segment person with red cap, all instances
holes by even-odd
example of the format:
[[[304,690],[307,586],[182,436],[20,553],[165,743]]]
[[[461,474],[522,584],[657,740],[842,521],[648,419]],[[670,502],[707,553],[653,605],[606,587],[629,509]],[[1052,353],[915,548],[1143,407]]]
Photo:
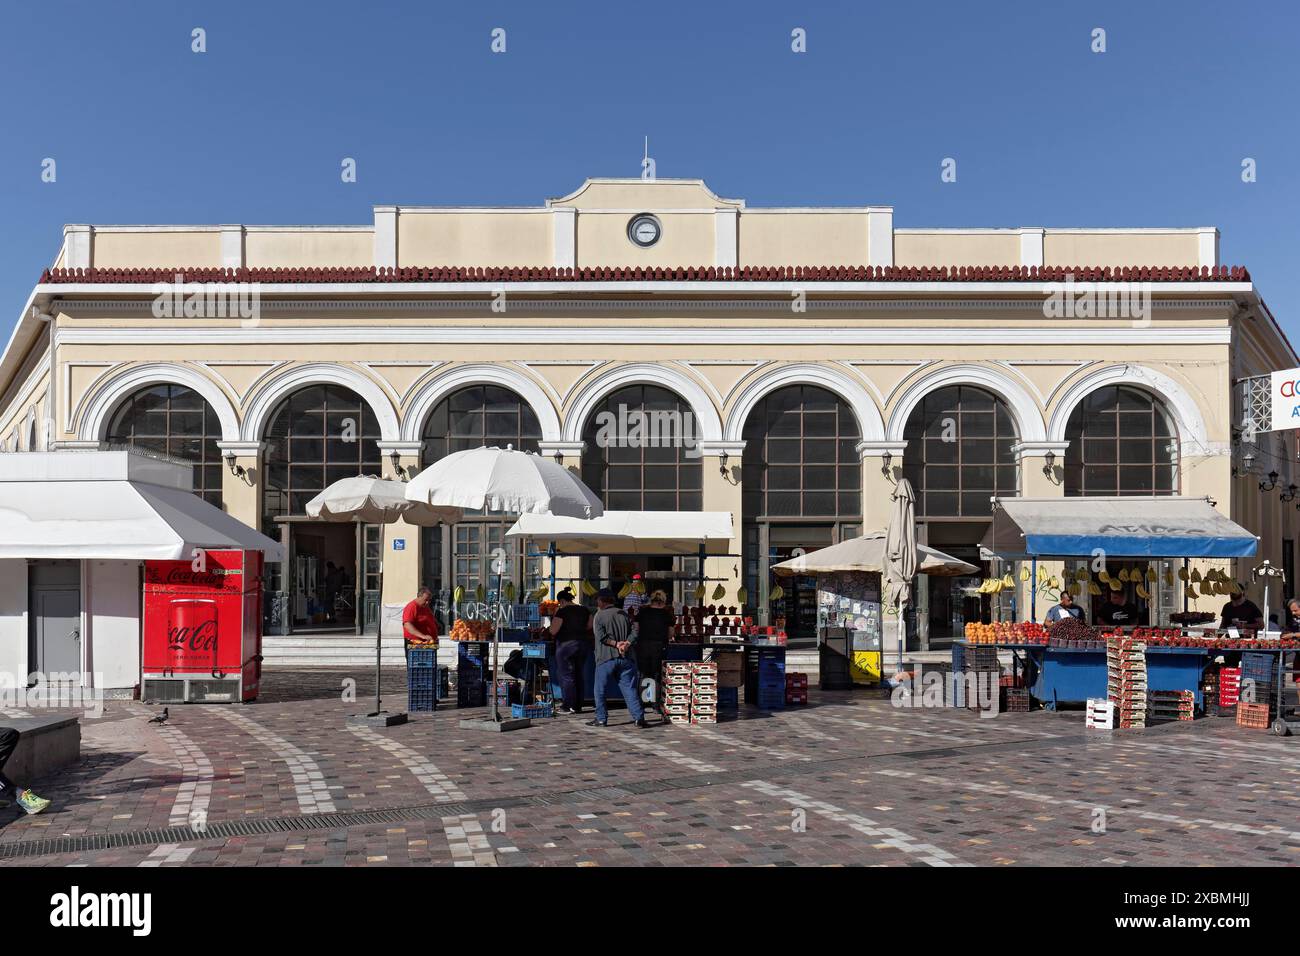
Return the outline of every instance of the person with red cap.
[[[623,606],[624,613],[634,619],[640,607],[646,602],[645,590],[641,573],[635,573],[632,577],[631,586],[628,593],[624,599]]]

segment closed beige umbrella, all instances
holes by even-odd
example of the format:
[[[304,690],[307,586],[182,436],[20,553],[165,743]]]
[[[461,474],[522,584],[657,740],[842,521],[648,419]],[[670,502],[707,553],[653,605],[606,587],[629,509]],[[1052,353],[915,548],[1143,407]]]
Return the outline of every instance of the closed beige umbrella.
[[[915,495],[909,480],[903,477],[897,483],[893,497],[894,506],[886,537],[886,568],[884,579],[887,603],[896,609],[899,666],[901,670],[906,632],[902,606],[911,599],[912,580],[917,572],[918,554],[917,532],[914,513]]]

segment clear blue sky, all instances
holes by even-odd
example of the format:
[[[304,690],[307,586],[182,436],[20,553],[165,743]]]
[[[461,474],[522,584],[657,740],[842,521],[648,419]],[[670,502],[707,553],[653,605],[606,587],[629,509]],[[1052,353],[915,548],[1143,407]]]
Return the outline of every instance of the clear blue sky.
[[[864,2],[657,2],[505,3],[63,0],[4,3],[0,15],[0,333],[6,338],[35,280],[57,253],[63,223],[368,223],[372,203],[533,204],[569,192],[589,176],[638,176],[644,134],[662,177],[702,177],[718,193],[754,204],[893,204],[896,226],[1219,226],[1222,262],[1246,265],[1284,328],[1300,343],[1299,183],[1300,4],[1293,2]],[[358,183],[340,182],[341,158],[357,159]],[[942,158],[958,160],[958,182],[940,183]],[[192,28],[207,29],[208,53],[190,52]],[[807,29],[808,53],[790,52],[790,31]],[[504,56],[488,49],[495,26],[508,31]],[[1107,30],[1107,53],[1090,52],[1092,28]],[[1258,182],[1241,182],[1242,158],[1258,161]],[[57,183],[41,183],[41,162],[57,160]]]

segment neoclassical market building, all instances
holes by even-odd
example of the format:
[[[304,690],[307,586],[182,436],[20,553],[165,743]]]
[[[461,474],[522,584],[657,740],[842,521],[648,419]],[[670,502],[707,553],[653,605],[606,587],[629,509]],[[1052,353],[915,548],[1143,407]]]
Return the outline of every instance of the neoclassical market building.
[[[330,481],[352,473],[407,476],[449,452],[487,442],[538,451],[578,470],[612,509],[729,511],[736,557],[709,561],[709,575],[726,578],[730,604],[742,580],[760,613],[768,608],[768,563],[886,524],[894,480],[912,479],[924,541],[978,565],[992,495],[1200,495],[1262,537],[1259,558],[1293,569],[1298,512],[1287,496],[1297,452],[1290,434],[1239,435],[1253,413],[1251,379],[1300,362],[1245,270],[1220,265],[1216,228],[896,228],[892,207],[758,208],[713,194],[700,180],[590,180],[567,196],[526,208],[375,207],[373,223],[347,226],[66,226],[61,249],[30,295],[0,362],[0,441],[7,452],[134,445],[193,461],[195,492],[290,546],[290,559],[267,584],[282,596],[277,625],[303,630],[350,626],[357,612],[336,596],[360,580],[364,615],[375,615],[378,555],[385,555],[384,604],[401,604],[421,580],[441,589],[485,583],[501,522],[474,515],[452,529],[326,529],[300,521],[304,502]],[[594,440],[601,411],[667,411],[691,431],[688,447],[604,447]],[[921,638],[936,646],[983,610],[969,580],[931,580],[918,589]],[[180,274],[186,283],[241,282],[257,309],[160,306],[159,286]],[[797,630],[812,598],[795,583],[777,608]],[[625,574],[627,562],[564,567],[563,577]],[[1073,281],[1066,313],[1049,305]],[[690,572],[690,558],[656,559]]]

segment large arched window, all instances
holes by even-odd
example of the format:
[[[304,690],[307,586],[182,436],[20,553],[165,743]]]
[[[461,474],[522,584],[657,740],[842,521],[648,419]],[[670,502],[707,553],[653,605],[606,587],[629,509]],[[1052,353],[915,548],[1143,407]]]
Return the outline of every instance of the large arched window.
[[[461,389],[444,398],[430,413],[422,429],[421,467],[427,467],[447,455],[476,447],[509,447],[526,452],[537,452],[542,434],[537,416],[531,405],[512,390],[494,385],[479,385]],[[492,552],[501,547],[517,562],[515,539],[504,539],[501,514],[467,515],[466,519],[444,533],[442,526],[422,529],[422,582],[440,591],[445,602],[449,591],[458,585],[470,593],[481,584],[489,592],[495,587],[495,577],[489,572]],[[526,587],[536,579],[535,560],[526,581]]]
[[[193,491],[218,508],[222,503],[222,454],[218,444],[222,434],[218,415],[199,393],[185,386],[174,384],[158,384],[141,389],[125,399],[110,418],[105,438],[107,444],[133,447],[161,453],[193,463]]]
[[[583,481],[601,497],[607,510],[700,510],[702,506],[702,467],[698,451],[698,427],[689,405],[672,391],[653,385],[633,385],[613,391],[594,409],[584,425]]]
[[[1176,430],[1163,404],[1141,388],[1121,385],[1100,388],[1088,394],[1072,411],[1067,423],[1065,436],[1069,443],[1065,456],[1065,493],[1072,496],[1161,495],[1175,494],[1178,484],[1178,444]]]
[[[803,551],[809,551],[856,536],[861,530],[862,490],[861,458],[856,447],[860,438],[860,427],[850,406],[833,393],[817,386],[791,385],[766,394],[750,411],[743,429],[745,446],[742,458],[744,582],[754,604],[767,622],[782,620],[792,637],[813,637],[818,622],[814,578],[790,578],[780,582],[784,597],[772,602],[768,597],[777,581],[770,576],[770,566]]]
[[[912,483],[917,496],[916,509],[917,516],[986,519],[991,515],[990,496],[1018,494],[1017,467],[1012,447],[1018,440],[1014,420],[1005,401],[987,391],[970,385],[952,385],[926,394],[908,417],[903,437],[907,440],[903,472]]]
[[[274,519],[279,516],[300,516],[305,514],[305,505],[328,485],[344,477],[381,474],[381,454],[377,444],[381,436],[379,424],[369,405],[351,389],[333,384],[305,386],[281,401],[270,416],[265,433],[263,513],[264,532],[278,538]]]

